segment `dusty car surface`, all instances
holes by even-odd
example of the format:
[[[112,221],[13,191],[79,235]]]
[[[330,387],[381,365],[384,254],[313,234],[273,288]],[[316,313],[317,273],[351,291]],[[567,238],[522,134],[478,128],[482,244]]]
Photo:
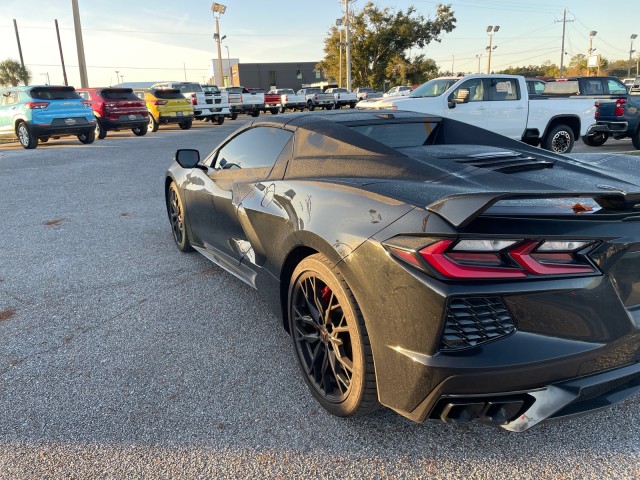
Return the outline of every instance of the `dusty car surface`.
[[[415,421],[434,420],[456,423],[478,420],[512,431],[523,431],[544,420],[578,414],[617,403],[640,389],[640,192],[640,180],[633,156],[589,155],[557,155],[452,119],[400,111],[336,111],[280,115],[243,126],[204,157],[195,150],[178,150],[165,179],[166,205],[174,240],[181,252],[195,250],[254,288],[281,317],[310,392],[325,409],[337,416],[365,415],[383,405]]]

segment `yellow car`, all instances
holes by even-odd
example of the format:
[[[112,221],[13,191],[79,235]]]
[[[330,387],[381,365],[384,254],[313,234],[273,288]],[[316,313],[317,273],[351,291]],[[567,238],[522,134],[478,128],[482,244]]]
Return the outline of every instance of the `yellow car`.
[[[149,110],[149,118],[148,131],[155,132],[158,130],[160,124],[173,123],[178,123],[181,129],[185,130],[191,128],[194,115],[194,111],[191,102],[177,89],[168,89],[170,88],[158,89],[153,88],[149,89],[141,89],[135,90],[135,94],[146,102],[147,109]]]

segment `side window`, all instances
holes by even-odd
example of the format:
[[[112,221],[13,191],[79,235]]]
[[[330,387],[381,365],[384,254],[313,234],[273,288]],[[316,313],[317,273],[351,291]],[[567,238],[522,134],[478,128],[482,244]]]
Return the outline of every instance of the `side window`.
[[[257,127],[249,130],[245,131],[234,138],[219,150],[216,159],[214,168],[218,169],[241,168],[245,169],[250,168],[261,168],[272,167],[287,143],[293,135],[293,133],[279,128],[267,127]]]
[[[492,101],[511,101],[520,99],[517,80],[516,79],[508,78],[500,78],[498,79],[492,79],[490,83],[491,83],[489,99]]]
[[[597,79],[591,79],[593,80],[586,79],[585,95],[593,95],[604,94],[603,84],[602,84],[601,80]]]
[[[18,93],[14,92],[11,92],[7,99],[7,104],[10,105],[17,104],[19,98]]]
[[[469,89],[469,102],[475,102],[484,100],[484,87],[483,80],[479,78],[465,82],[453,92],[453,97],[455,98],[459,96],[458,93],[461,89]]]
[[[628,93],[626,88],[623,84],[619,82],[614,79],[608,79],[607,81],[608,85],[609,93],[613,95],[624,94]]]

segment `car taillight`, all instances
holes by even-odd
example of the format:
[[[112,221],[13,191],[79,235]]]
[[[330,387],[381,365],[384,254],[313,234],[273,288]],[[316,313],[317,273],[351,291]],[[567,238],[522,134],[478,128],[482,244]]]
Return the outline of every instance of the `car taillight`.
[[[498,240],[478,239],[464,239],[460,240],[444,239],[419,249],[410,249],[391,244],[384,244],[388,251],[399,259],[417,268],[424,269],[425,264],[439,274],[448,279],[514,279],[535,278],[543,276],[559,276],[592,274],[599,273],[586,255],[597,243],[590,241],[577,241],[502,239]]]
[[[318,96],[317,94],[314,94],[314,100],[317,100]]]
[[[600,105],[599,102],[596,101],[594,104],[594,105],[596,109],[594,114],[594,118],[597,120],[599,117],[599,109]]]
[[[624,105],[626,104],[627,100],[623,98],[619,98],[617,99],[616,100],[616,104],[614,112],[614,116],[623,116],[624,114]]]
[[[288,95],[285,95],[285,102],[288,102]]]
[[[132,106],[137,107],[141,107],[141,108],[146,106],[146,103],[144,102],[137,102]]]
[[[25,102],[25,106],[29,109],[42,109],[48,107],[49,103],[50,102]]]
[[[196,105],[198,104],[197,99],[197,97],[195,93],[193,93],[191,94],[192,102],[191,100],[192,105]]]
[[[155,105],[165,105],[169,102],[166,100],[154,100],[152,103]]]

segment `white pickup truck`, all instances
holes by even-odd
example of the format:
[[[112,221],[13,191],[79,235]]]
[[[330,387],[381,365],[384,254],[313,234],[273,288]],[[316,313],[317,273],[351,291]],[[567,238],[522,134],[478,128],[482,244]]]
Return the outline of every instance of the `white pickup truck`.
[[[303,111],[306,106],[306,101],[305,96],[296,94],[294,90],[290,88],[282,88],[268,91],[268,95],[279,95],[279,103],[272,105],[278,108],[279,113],[284,113],[288,109],[296,109]]]
[[[360,102],[357,108],[376,109],[407,110],[451,118],[477,126],[558,153],[569,153],[573,147],[575,139],[585,135],[589,127],[594,123],[595,106],[593,98],[572,97],[568,98],[559,98],[540,96],[529,98],[525,80],[523,76],[494,74],[488,75],[476,74],[462,77],[444,77],[431,80],[416,89],[407,97],[388,97],[381,100]]]
[[[335,103],[334,94],[323,93],[321,88],[313,87],[309,88],[303,88],[297,91],[297,95],[302,95],[305,97],[306,105],[309,111],[313,111],[317,107],[322,107],[329,111],[334,107]]]
[[[253,117],[258,117],[260,113],[265,107],[265,100],[263,91],[253,91],[241,86],[229,86],[222,89],[228,93],[232,120],[236,119],[239,113],[244,113],[249,114]]]
[[[217,98],[213,93],[207,93],[199,83],[191,82],[187,82],[167,81],[154,84],[151,88],[169,88],[178,89],[192,104],[194,111],[194,118],[201,120],[210,120],[219,125],[223,124],[225,116],[230,114],[228,98],[224,94],[224,98],[218,94]]]
[[[330,93],[334,95],[335,108],[340,108],[344,106],[348,106],[351,108],[355,108],[357,101],[358,103],[357,96],[356,92],[351,92],[345,88],[330,88],[326,90],[325,89],[325,93]]]

